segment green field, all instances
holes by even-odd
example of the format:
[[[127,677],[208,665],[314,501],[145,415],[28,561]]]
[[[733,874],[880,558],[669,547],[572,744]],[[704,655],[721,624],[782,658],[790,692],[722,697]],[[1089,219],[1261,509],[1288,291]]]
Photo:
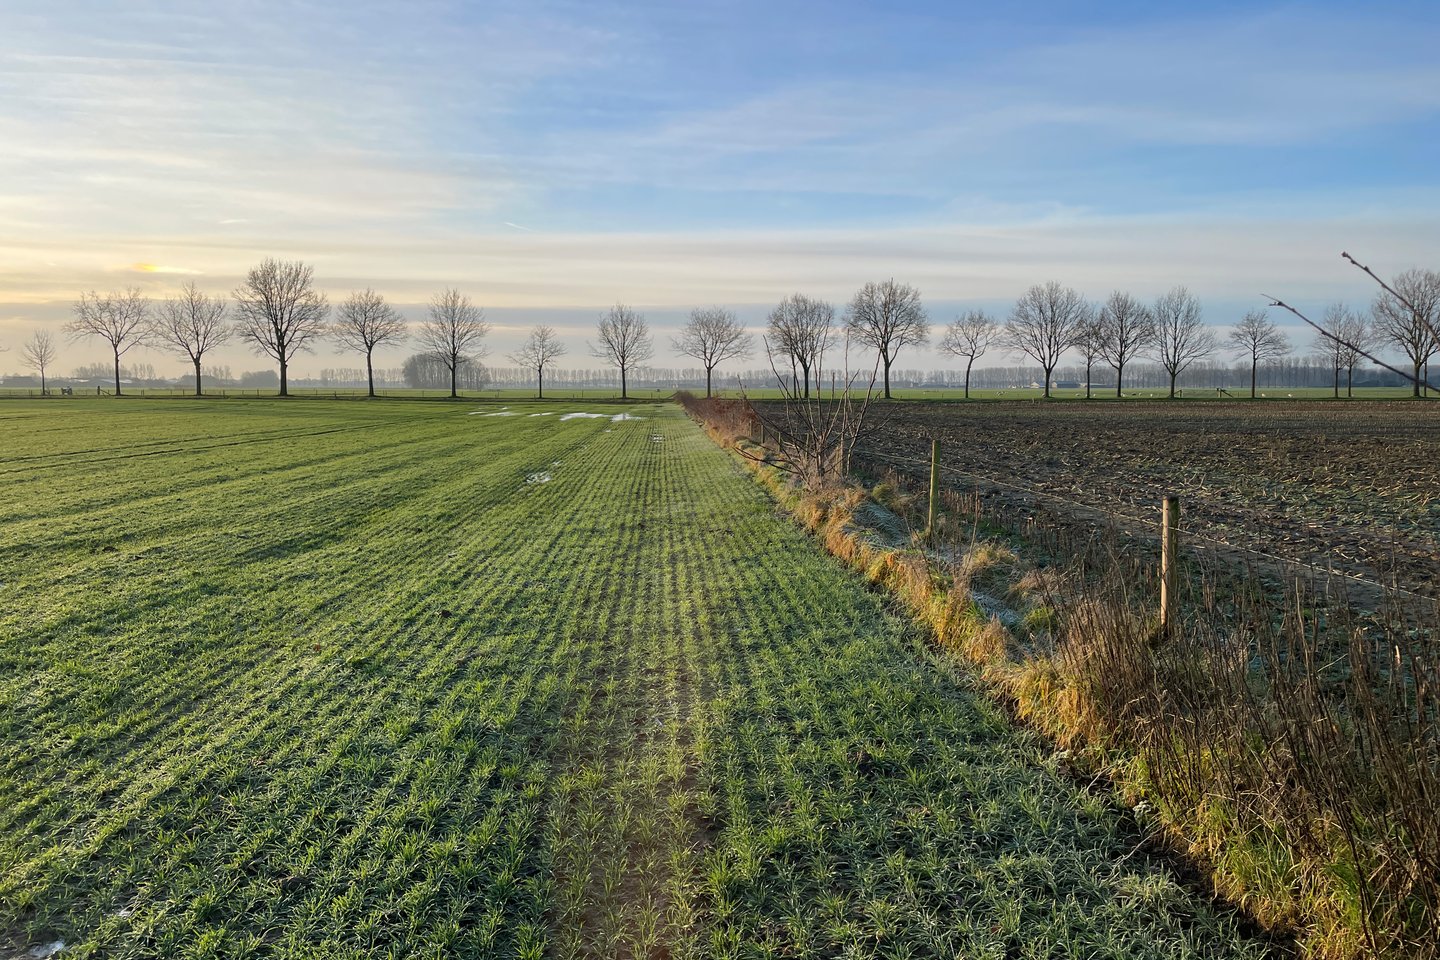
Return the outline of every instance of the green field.
[[[65,957],[1260,957],[1266,950],[1144,852],[1137,832],[1106,799],[1067,779],[1035,738],[1015,731],[970,680],[777,512],[759,488],[674,407],[651,404],[560,422],[573,405],[262,402],[0,404],[0,956],[63,940]]]

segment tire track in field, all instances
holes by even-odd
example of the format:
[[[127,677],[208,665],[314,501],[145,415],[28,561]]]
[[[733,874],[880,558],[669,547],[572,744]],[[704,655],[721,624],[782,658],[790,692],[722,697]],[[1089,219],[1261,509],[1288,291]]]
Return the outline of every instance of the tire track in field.
[[[700,855],[708,839],[699,813],[698,738],[702,735],[708,692],[702,668],[697,668],[705,619],[693,606],[706,594],[694,590],[706,555],[692,540],[700,528],[690,522],[697,478],[689,461],[670,453],[674,443],[694,442],[684,422],[668,419],[596,435],[588,470],[628,470],[634,482],[616,503],[585,511],[593,527],[592,556],[576,603],[591,614],[594,626],[586,644],[594,652],[565,722],[573,736],[553,760],[561,786],[552,815],[558,835],[553,918],[554,953],[560,957],[683,957],[699,955],[697,899]]]

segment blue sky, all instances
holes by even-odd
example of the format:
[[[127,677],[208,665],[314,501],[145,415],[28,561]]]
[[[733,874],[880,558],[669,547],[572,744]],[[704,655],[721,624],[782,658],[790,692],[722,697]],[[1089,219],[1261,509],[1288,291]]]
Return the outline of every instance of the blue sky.
[[[79,289],[140,284],[161,297],[186,277],[221,292],[264,255],[306,258],[334,299],[369,283],[401,303],[419,303],[446,284],[462,287],[497,318],[496,352],[504,352],[534,309],[573,311],[574,354],[597,309],[618,299],[665,311],[719,301],[753,315],[794,289],[842,302],[863,280],[893,276],[919,285],[939,322],[970,302],[1002,308],[1030,283],[1059,278],[1097,299],[1119,286],[1148,297],[1181,282],[1200,294],[1217,326],[1271,292],[1314,306],[1336,297],[1364,303],[1372,291],[1337,255],[1348,247],[1385,271],[1440,264],[1440,56],[1440,6],[1429,4],[1094,3],[982,4],[498,2],[212,3],[7,0],[0,15],[0,344],[56,321]]]

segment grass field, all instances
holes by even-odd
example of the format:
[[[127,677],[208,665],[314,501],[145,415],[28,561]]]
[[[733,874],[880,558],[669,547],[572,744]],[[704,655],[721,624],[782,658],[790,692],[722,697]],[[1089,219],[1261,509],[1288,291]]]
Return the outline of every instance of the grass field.
[[[1267,953],[1226,915],[1186,890],[1108,801],[1065,778],[1035,739],[1014,730],[973,684],[775,509],[738,466],[671,406],[602,407],[598,417],[559,420],[576,406],[372,403],[76,402],[0,406],[0,956],[64,941],[64,957],[1240,957]]]

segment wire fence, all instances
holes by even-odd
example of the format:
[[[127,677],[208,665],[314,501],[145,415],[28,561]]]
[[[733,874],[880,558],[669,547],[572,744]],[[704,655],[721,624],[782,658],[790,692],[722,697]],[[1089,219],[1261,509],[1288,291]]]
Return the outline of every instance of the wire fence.
[[[1215,548],[1253,558],[1287,570],[1300,569],[1352,582],[1380,592],[1432,603],[1440,599],[1434,595],[1405,588],[1394,582],[1384,582],[1339,569],[1316,557],[1287,557],[1235,543],[1217,536],[1203,528],[1184,525],[1183,519],[1175,531],[1191,541],[1200,541]],[[967,478],[977,485],[982,484],[1065,506],[1075,515],[1091,514],[1114,524],[1118,521],[1136,528],[1127,532],[1153,532],[1158,538],[1161,522],[1161,505],[1157,502],[1149,516],[1140,516],[1117,509],[1113,503],[1099,504],[1082,502],[1055,492],[946,464],[942,459],[938,466],[940,475]],[[914,468],[922,476],[931,469],[929,459],[878,454],[858,448],[857,455],[874,466],[896,468]]]

